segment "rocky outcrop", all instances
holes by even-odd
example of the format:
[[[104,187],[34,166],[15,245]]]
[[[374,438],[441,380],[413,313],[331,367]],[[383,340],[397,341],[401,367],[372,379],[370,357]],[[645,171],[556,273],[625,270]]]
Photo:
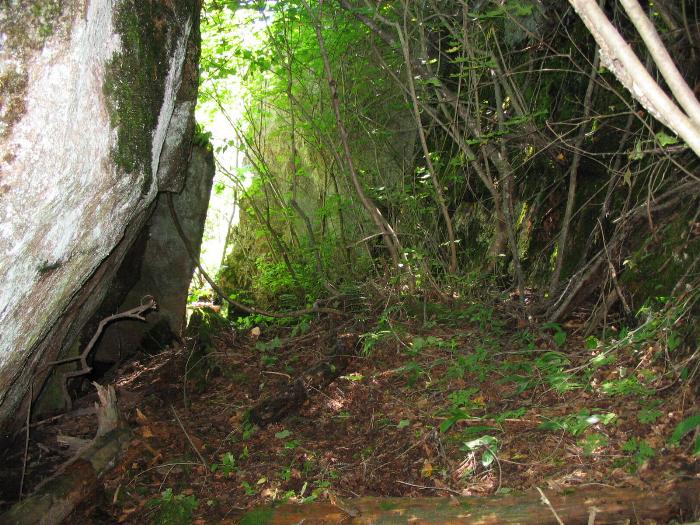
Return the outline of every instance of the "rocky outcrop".
[[[200,246],[215,169],[212,151],[208,147],[195,146],[192,150],[184,186],[181,192],[174,194],[159,193],[154,211],[138,239],[132,246],[115,278],[103,304],[83,330],[83,341],[88,341],[94,333],[100,321],[115,312],[129,309],[139,305],[144,297],[151,296],[157,299],[158,309],[148,315],[145,322],[125,321],[108,326],[92,357],[101,367],[123,360],[138,350],[154,353],[160,351],[170,343],[181,338],[185,327],[185,318],[188,289],[195,267],[176,229],[168,204],[168,195],[172,195],[173,204],[177,218],[192,249],[198,254]]]
[[[181,191],[190,151],[197,84],[199,3],[195,0],[7,0],[0,10],[0,278],[4,284],[0,291],[0,430],[7,429],[33,385],[35,395],[47,373],[41,364],[52,361],[75,342],[81,330],[102,303],[118,269],[152,213],[159,191]]]

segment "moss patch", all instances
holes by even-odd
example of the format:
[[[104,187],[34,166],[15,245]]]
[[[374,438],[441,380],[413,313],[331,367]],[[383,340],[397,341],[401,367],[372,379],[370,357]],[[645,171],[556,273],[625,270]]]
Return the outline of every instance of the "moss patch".
[[[104,89],[108,102],[108,109],[113,127],[117,128],[117,144],[112,153],[113,160],[126,174],[145,173],[142,194],[149,190],[153,175],[151,166],[152,132],[156,127],[164,93],[164,83],[168,72],[167,47],[170,32],[175,26],[173,12],[160,3],[150,0],[128,0],[120,3],[114,15],[115,30],[122,36],[122,52],[114,56],[108,65]]]
[[[7,36],[7,47],[22,54],[27,51],[36,51],[42,48],[48,38],[57,32],[63,37],[69,37],[74,18],[83,13],[83,2],[77,1],[55,0],[24,0],[20,2],[4,2],[0,11],[0,31]]]
[[[0,73],[0,138],[7,136],[11,130],[14,123],[18,121],[25,112],[25,97],[27,85],[27,75],[17,71],[9,70]]]

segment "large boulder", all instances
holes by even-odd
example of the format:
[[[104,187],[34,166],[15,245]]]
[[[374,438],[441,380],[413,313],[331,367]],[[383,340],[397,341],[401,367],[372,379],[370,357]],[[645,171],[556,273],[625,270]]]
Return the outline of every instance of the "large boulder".
[[[195,146],[192,151],[183,189],[178,193],[161,193],[156,200],[155,208],[147,223],[127,254],[108,292],[104,302],[84,328],[81,338],[84,346],[94,334],[101,320],[114,313],[136,307],[149,295],[157,300],[158,309],[147,315],[145,321],[125,320],[107,326],[102,337],[91,354],[90,363],[99,371],[124,360],[137,351],[152,353],[160,351],[174,341],[181,340],[185,327],[188,290],[195,266],[189,251],[198,257],[215,170],[213,154],[209,147]],[[187,248],[175,225],[176,219],[187,242]],[[171,214],[168,199],[172,199],[175,218]]]
[[[5,0],[0,7],[0,278],[3,284],[0,290],[0,432],[8,430],[32,390],[35,396],[49,371],[45,365],[74,344],[83,327],[101,305],[118,269],[151,215],[159,191],[181,191],[187,169],[194,123],[193,113],[196,100],[199,45],[199,2],[195,0]]]

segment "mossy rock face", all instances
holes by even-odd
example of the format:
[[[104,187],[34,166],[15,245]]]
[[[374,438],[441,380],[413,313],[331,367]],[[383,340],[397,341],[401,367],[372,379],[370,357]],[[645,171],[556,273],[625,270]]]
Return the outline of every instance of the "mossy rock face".
[[[165,95],[167,78],[171,68],[170,57],[177,41],[185,37],[186,24],[196,25],[196,5],[192,0],[124,0],[116,6],[113,23],[115,30],[121,37],[122,50],[108,64],[104,90],[113,127],[117,130],[117,145],[113,152],[113,162],[127,174],[145,173],[141,194],[147,193],[153,181],[152,159],[153,155],[153,133],[157,126]],[[187,95],[196,96],[196,84],[188,81]]]
[[[151,155],[152,151],[151,133],[155,129],[164,94],[164,84],[167,73],[166,47],[172,24],[167,15],[173,15],[162,5],[147,1],[129,0],[122,3],[117,9],[114,20],[115,29],[122,37],[122,53],[115,56],[107,67],[108,73],[104,87],[112,124],[117,129],[118,143],[113,153],[113,161],[127,173],[145,172],[146,176],[143,186],[147,191],[152,181]]]

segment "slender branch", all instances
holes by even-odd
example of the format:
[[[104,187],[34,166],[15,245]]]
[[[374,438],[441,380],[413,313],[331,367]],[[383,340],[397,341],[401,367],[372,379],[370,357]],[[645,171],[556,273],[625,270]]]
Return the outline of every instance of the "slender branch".
[[[407,41],[401,28],[398,24],[394,24],[401,46],[406,67],[406,80],[411,101],[418,134],[429,174],[435,191],[435,199],[445,222],[447,230],[450,253],[449,273],[453,273],[457,271],[457,260],[456,241],[452,221],[447,206],[444,195],[433,164],[421,118],[417,94],[416,93],[411,64],[409,46]]]
[[[630,46],[623,38],[594,0],[569,0],[599,45],[602,64],[616,75],[618,79],[630,92],[656,119],[679,135],[689,146],[700,157],[700,130],[660,87],[645,68]]]
[[[177,413],[173,405],[170,406],[177,422],[184,434],[191,447],[199,458],[202,465],[204,467],[205,473],[209,473],[209,468],[208,464],[198,449],[194,444]]]
[[[542,490],[538,487],[535,487],[539,493],[541,497],[541,501],[548,507],[554,516],[558,524],[559,525],[564,525],[564,524],[554,508],[549,500]]]
[[[576,195],[578,170],[582,156],[581,151],[591,111],[591,104],[600,57],[599,56],[596,52],[591,68],[591,72],[586,92],[583,100],[584,112],[583,117],[577,137],[575,141],[572,163],[569,171],[570,175],[569,186],[567,201],[557,246],[557,251],[555,267],[550,282],[549,290],[550,295],[554,294],[559,285],[559,281],[565,258],[566,250],[566,244],[570,227]]]
[[[319,46],[319,50],[324,65],[324,69],[331,96],[332,105],[346,161],[353,185],[361,202],[377,227],[383,233],[382,237],[396,269],[401,267],[400,259],[401,245],[394,231],[377,207],[366,194],[359,179],[354,163],[348,140],[348,134],[342,119],[336,82],[330,66],[330,62],[321,30],[320,21],[314,16],[308,3],[302,0],[305,9],[314,22],[314,28]]]
[[[26,418],[26,428],[24,448],[22,469],[21,474],[19,490],[19,501],[21,501],[23,496],[24,480],[25,480],[26,470],[28,455],[28,451],[30,435],[30,426],[31,412],[33,396],[33,381],[30,385],[30,394]]]
[[[653,24],[643,11],[637,0],[619,0],[645,43],[655,63],[676,99],[688,115],[696,128],[700,129],[700,105],[693,92],[681,75],[661,39]]]

